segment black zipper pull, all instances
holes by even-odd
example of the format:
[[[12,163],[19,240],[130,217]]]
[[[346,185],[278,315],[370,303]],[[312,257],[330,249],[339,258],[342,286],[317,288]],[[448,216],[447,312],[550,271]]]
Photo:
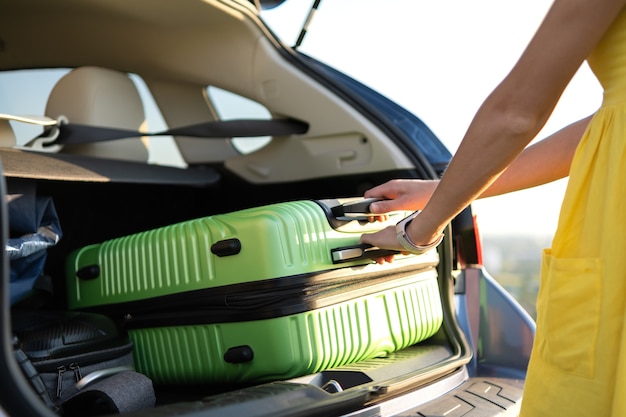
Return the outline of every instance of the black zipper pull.
[[[77,363],[71,363],[69,366],[69,367],[74,373],[75,381],[78,382],[82,379],[82,377],[80,367]]]
[[[56,397],[57,399],[61,398],[62,388],[63,384],[62,380],[63,378],[63,374],[67,371],[66,366],[62,365],[58,367],[57,368],[57,380]]]

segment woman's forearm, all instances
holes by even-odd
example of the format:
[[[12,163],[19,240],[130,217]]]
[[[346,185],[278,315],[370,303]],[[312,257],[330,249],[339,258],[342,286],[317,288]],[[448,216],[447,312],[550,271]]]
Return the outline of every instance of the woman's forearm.
[[[496,180],[481,194],[480,198],[490,197],[533,187],[551,182],[568,176],[572,159],[576,148],[592,116],[583,119],[571,124],[537,143],[526,148]]]
[[[535,144],[524,149],[520,154],[503,172],[478,198],[485,198],[508,193],[548,183],[567,176],[575,150],[592,116],[572,123],[572,124],[545,138]],[[383,201],[372,203],[372,207],[376,213],[384,213],[397,210],[422,210],[438,186],[439,180],[396,179],[367,190],[364,196],[367,198],[374,197],[383,199]]]
[[[444,213],[455,213],[462,209],[467,202],[473,199],[471,192],[483,184],[475,198],[483,198],[507,193],[547,183],[567,176],[575,150],[591,117],[587,117],[564,128],[536,144],[527,147],[518,154],[514,148],[524,146],[521,139],[515,147],[510,143],[504,144],[496,142],[487,146],[476,146],[457,153],[456,166],[450,166],[421,215],[423,222],[437,224],[443,225],[441,218]],[[506,169],[499,171],[499,167],[504,165]],[[456,201],[459,207],[449,204]],[[447,194],[453,189],[456,194]],[[453,216],[444,220],[448,223]],[[466,173],[458,167],[465,167]],[[447,186],[440,187],[447,180]],[[512,154],[514,159],[508,162]],[[493,161],[488,167],[487,161]],[[474,175],[468,176],[469,171]],[[434,234],[429,238],[434,238]]]

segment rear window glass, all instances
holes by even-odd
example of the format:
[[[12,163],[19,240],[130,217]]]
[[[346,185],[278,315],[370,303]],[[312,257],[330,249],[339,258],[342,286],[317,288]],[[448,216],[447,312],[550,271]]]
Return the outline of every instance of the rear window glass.
[[[226,90],[220,89],[216,87],[210,86],[207,89],[208,96],[217,112],[220,119],[271,119],[271,114],[264,106],[259,103]],[[271,139],[270,137],[255,137],[253,138],[232,138],[232,144],[238,152],[246,154],[253,152],[267,145]]]

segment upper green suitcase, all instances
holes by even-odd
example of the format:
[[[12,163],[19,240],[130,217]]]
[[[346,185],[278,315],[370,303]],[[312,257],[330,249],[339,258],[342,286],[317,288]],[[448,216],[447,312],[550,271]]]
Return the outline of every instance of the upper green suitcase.
[[[392,213],[386,222],[348,221],[335,218],[330,208],[322,202],[305,200],[268,205],[191,220],[87,246],[74,252],[69,258],[67,266],[68,306],[72,309],[127,302],[194,290],[303,274],[372,262],[367,258],[338,264],[333,263],[333,249],[358,245],[360,235],[365,232],[372,232],[396,223],[407,213]],[[436,251],[423,255],[423,263],[436,264],[438,260]]]

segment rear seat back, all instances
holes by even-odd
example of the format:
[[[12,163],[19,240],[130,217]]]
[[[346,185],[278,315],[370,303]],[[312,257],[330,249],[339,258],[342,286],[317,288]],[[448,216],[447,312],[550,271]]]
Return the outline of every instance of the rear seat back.
[[[50,93],[45,110],[46,116],[57,119],[64,115],[70,123],[135,130],[140,130],[145,124],[145,116],[142,101],[136,86],[126,73],[99,67],[80,67],[73,70],[60,79]],[[115,159],[119,159],[148,162],[148,142],[136,137],[107,142],[70,145],[64,145],[60,152]]]
[[[4,119],[0,119],[0,147],[14,147],[16,144],[16,140],[14,132],[11,125],[9,121]]]

